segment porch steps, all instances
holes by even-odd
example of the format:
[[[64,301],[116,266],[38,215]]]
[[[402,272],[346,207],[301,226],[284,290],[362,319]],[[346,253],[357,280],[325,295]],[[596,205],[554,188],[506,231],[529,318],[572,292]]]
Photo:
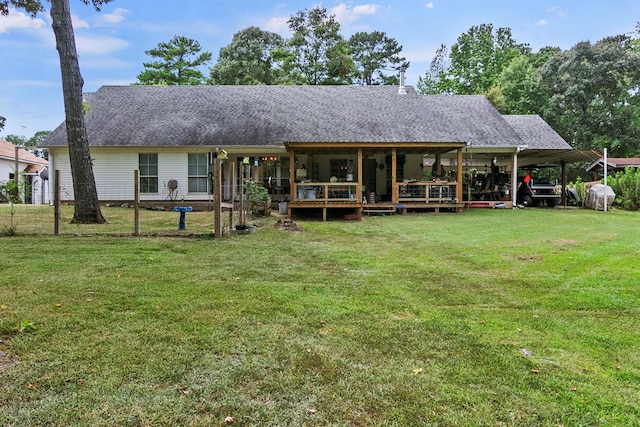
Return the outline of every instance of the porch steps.
[[[366,205],[366,204],[362,206],[363,214],[371,215],[372,214],[396,214],[396,206],[373,205]]]

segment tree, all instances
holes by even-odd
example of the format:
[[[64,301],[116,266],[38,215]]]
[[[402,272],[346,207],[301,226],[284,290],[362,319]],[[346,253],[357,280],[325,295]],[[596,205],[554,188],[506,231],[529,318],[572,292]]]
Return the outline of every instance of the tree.
[[[50,11],[57,49],[59,54],[62,80],[66,127],[71,171],[75,198],[73,223],[104,223],[106,219],[102,215],[97,194],[83,112],[82,97],[83,80],[80,72],[69,4],[68,0],[51,0],[51,7]],[[5,15],[9,13],[9,5],[23,9],[33,16],[40,12],[45,12],[41,0],[0,0],[0,13]],[[113,0],[81,0],[85,4],[90,4],[99,11],[102,5],[108,3]]]
[[[441,93],[464,94],[487,94],[497,82],[498,77],[506,66],[515,58],[521,55],[531,53],[528,45],[516,43],[509,28],[498,28],[495,32],[492,24],[481,24],[483,25],[470,27],[467,33],[462,34],[452,46],[448,56],[446,46],[442,44],[434,60],[440,63],[432,63],[430,72],[426,74],[420,86],[428,90],[437,90]],[[447,57],[450,62],[445,64]]]
[[[11,134],[6,137],[6,141],[18,146],[27,148],[31,153],[39,157],[44,158],[48,158],[48,154],[46,150],[43,150],[36,148],[41,144],[45,137],[51,133],[51,131],[37,131],[32,137],[28,138],[21,136]]]
[[[451,86],[448,81],[448,77],[447,75],[450,64],[448,50],[445,44],[441,44],[436,52],[429,69],[425,74],[425,76],[419,76],[417,88],[420,93],[433,95],[438,94],[453,94]]]
[[[0,116],[0,130],[4,129],[6,121],[6,118],[2,116]]]
[[[51,12],[52,24],[60,59],[67,134],[75,202],[72,223],[105,223],[101,212],[98,198],[84,117],[82,89],[84,84],[80,71],[69,5],[69,0],[51,0]],[[108,1],[92,0],[97,10],[101,4]]]
[[[293,35],[288,44],[289,52],[282,52],[279,57],[283,62],[283,68],[289,75],[293,82],[313,85],[324,84],[349,84],[355,69],[353,61],[349,56],[345,40],[339,33],[340,25],[335,19],[335,15],[329,15],[325,7],[316,7],[311,10],[304,9],[289,19],[289,28],[293,31]]]
[[[358,70],[357,77],[360,83],[365,85],[384,84],[398,84],[395,70],[402,68],[408,68],[409,64],[404,57],[399,57],[402,47],[395,39],[389,37],[383,32],[375,31],[370,33],[362,32],[358,32],[351,36],[348,42],[349,50],[352,57]],[[393,75],[386,75],[383,71],[389,71],[393,69]]]
[[[44,12],[44,8],[40,0],[0,0],[0,15],[7,16],[9,12],[9,6],[13,6],[17,8],[21,8],[33,16],[40,12]],[[86,0],[84,4],[89,4]]]
[[[542,108],[539,101],[538,78],[538,73],[531,62],[530,57],[526,55],[522,55],[512,60],[510,64],[506,66],[498,77],[496,83],[488,93],[487,96],[497,109],[503,114],[537,114]]]
[[[491,89],[487,95],[490,100],[499,110],[503,114],[542,114],[547,104],[547,98],[543,96],[540,87],[540,71],[550,58],[562,51],[558,47],[544,47],[537,53],[530,53],[517,56],[503,69],[497,79],[497,84]]]
[[[277,84],[281,78],[281,72],[276,66],[276,62],[273,53],[284,46],[284,39],[276,33],[264,31],[257,27],[249,27],[233,35],[231,44],[220,49],[218,61],[211,70],[209,83],[225,85],[254,85],[261,84],[270,85]]]
[[[205,83],[205,78],[202,72],[196,68],[205,65],[210,61],[212,56],[210,52],[205,52],[199,53],[202,49],[200,45],[196,40],[181,36],[174,36],[174,38],[168,42],[160,42],[156,48],[144,52],[154,58],[159,58],[159,60],[142,64],[146,69],[137,76],[138,81],[137,84],[148,85],[196,85]]]
[[[640,153],[640,148],[637,141],[640,137],[640,124],[637,120],[640,83],[640,54],[630,36],[621,35],[606,38],[594,44],[587,41],[578,43],[573,47],[550,58],[541,71],[541,93],[549,100],[543,116],[574,148],[610,148],[612,156],[633,156]]]

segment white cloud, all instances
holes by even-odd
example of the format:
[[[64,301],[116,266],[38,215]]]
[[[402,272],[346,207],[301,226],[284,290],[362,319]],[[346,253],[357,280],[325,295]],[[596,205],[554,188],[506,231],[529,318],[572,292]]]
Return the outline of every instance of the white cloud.
[[[122,8],[116,8],[113,12],[109,13],[101,13],[99,16],[97,26],[104,26],[115,25],[119,24],[123,22],[125,18],[130,12],[129,10]]]
[[[0,33],[5,33],[13,29],[24,30],[39,30],[45,26],[45,21],[39,18],[32,18],[25,14],[10,8],[9,15],[0,17]]]
[[[548,21],[544,19],[540,19],[533,24],[536,26],[544,26],[548,25]]]
[[[88,22],[81,19],[79,16],[73,14],[71,15],[72,19],[72,23],[74,30],[79,29],[86,29],[90,28]]]
[[[131,13],[129,10],[119,7],[111,13],[106,13],[100,15],[101,20],[109,24],[120,24],[129,13]]]
[[[336,21],[343,25],[346,24],[351,24],[357,21],[362,17],[376,14],[381,6],[374,4],[366,4],[353,7],[346,3],[341,3],[336,6],[328,10],[329,14],[335,16]],[[290,16],[274,16],[260,27],[268,31],[274,32],[284,36],[289,32],[289,22]]]
[[[268,20],[264,25],[265,30],[277,33],[283,36],[289,30],[289,26],[288,21],[291,18],[287,16],[288,17],[273,17]]]
[[[341,23],[352,23],[360,19],[362,16],[373,15],[376,13],[379,8],[379,5],[373,4],[368,4],[351,7],[345,3],[341,3],[330,10],[330,14],[335,15],[337,21]]]
[[[433,9],[435,7],[433,2],[429,2],[424,6],[428,9]]]
[[[107,55],[127,48],[130,44],[128,41],[114,37],[90,35],[91,36],[81,35],[76,37],[76,44],[79,55],[85,54],[88,55]]]

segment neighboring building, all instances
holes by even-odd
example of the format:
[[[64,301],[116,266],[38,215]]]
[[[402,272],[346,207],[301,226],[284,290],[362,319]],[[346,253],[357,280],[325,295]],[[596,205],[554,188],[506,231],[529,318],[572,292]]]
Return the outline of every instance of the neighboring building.
[[[23,147],[18,147],[0,138],[0,184],[15,180],[16,165],[17,167],[20,192],[19,198],[23,203],[32,204],[49,204],[50,200],[49,195],[47,160],[36,156],[29,152]],[[16,153],[18,158],[16,163]]]
[[[614,175],[618,172],[624,172],[626,168],[640,168],[640,158],[607,158],[606,165],[607,163],[607,175]],[[603,157],[592,163],[586,168],[587,172],[592,172],[594,175],[594,180],[599,180],[604,174],[604,168],[605,162]]]
[[[288,200],[290,209],[321,209],[325,215],[328,209],[351,209],[360,215],[374,204],[390,209],[399,204],[409,207],[433,209],[445,208],[456,209],[464,206],[471,174],[500,173],[511,187],[515,188],[518,162],[531,162],[543,152],[560,160],[571,153],[571,147],[538,116],[502,116],[483,96],[429,96],[417,94],[411,87],[366,86],[105,86],[86,97],[91,110],[85,117],[97,187],[101,201],[124,201],[134,199],[133,170],[140,170],[140,197],[142,202],[187,201],[192,203],[211,201],[211,164],[215,151],[226,150],[228,159],[223,163],[223,198],[230,201],[237,197],[242,179],[250,178],[268,185],[275,200]],[[73,194],[65,128],[62,124],[46,138],[42,146],[48,149],[52,169],[60,172],[61,198],[72,200]]]

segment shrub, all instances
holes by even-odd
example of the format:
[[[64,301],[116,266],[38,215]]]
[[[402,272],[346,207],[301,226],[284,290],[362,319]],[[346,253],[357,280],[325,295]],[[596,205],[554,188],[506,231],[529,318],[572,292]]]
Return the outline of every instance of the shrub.
[[[261,184],[251,180],[245,180],[244,183],[245,193],[250,206],[251,212],[254,214],[268,215],[270,208],[271,198],[267,188]]]
[[[14,180],[0,182],[0,202],[20,203],[20,201],[18,196],[19,192],[19,188]]]
[[[577,177],[575,183],[571,182],[568,185],[569,188],[571,188],[575,189],[578,194],[579,197],[582,204],[586,199],[587,191],[587,187],[585,182],[583,181],[581,177]]]
[[[615,203],[620,206],[625,210],[636,211],[640,208],[640,168],[631,168],[626,168],[624,172],[617,172],[614,176],[609,178],[608,183],[616,194]]]

